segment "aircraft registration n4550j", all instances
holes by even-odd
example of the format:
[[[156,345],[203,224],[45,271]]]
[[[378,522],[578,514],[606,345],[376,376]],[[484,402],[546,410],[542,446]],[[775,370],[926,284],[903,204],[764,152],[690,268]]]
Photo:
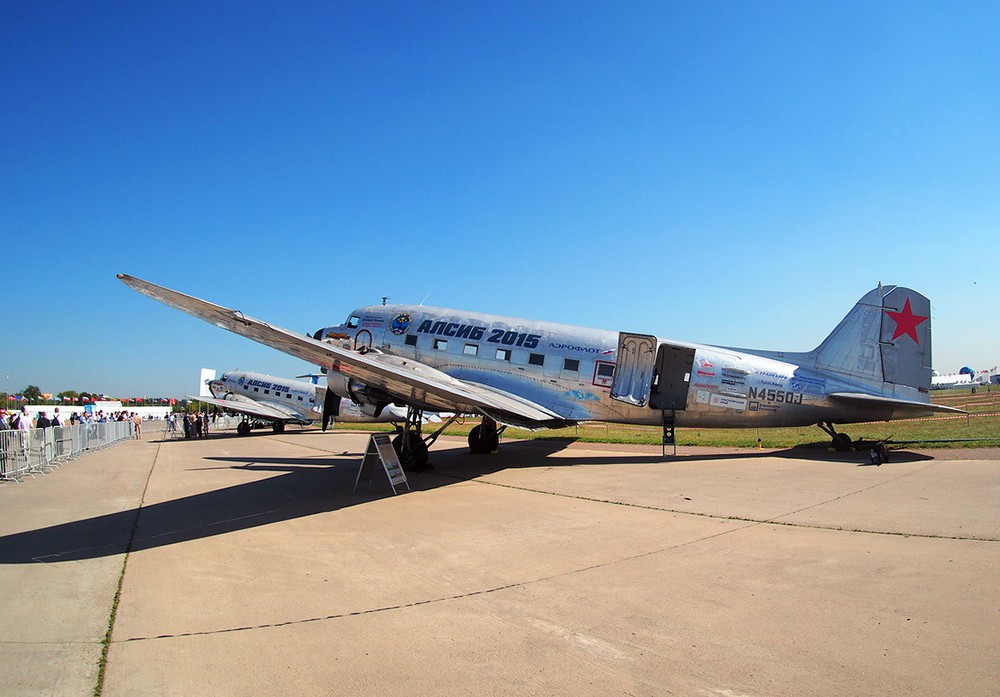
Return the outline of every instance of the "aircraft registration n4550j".
[[[511,425],[533,429],[560,427],[584,421],[712,427],[819,425],[839,448],[850,446],[850,438],[833,427],[838,424],[907,418],[956,409],[930,403],[931,355],[930,301],[909,288],[881,285],[864,295],[817,348],[803,353],[732,348],[662,339],[652,335],[610,331],[457,310],[407,305],[372,305],[355,309],[344,323],[323,328],[306,337],[241,313],[122,273],[117,277],[134,289],[179,310],[317,365],[326,376],[329,392],[368,407],[375,416],[390,404],[408,408],[405,429],[396,442],[403,465],[416,470],[427,463],[427,441],[421,435],[421,413],[428,410],[481,415],[482,421],[468,437],[472,452],[494,451],[503,427]]]

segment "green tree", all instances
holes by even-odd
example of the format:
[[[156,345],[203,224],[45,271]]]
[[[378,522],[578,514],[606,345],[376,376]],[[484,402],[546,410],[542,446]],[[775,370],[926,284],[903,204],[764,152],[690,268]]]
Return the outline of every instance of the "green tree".
[[[34,385],[28,385],[19,392],[30,402],[37,403],[41,393],[40,388]]]

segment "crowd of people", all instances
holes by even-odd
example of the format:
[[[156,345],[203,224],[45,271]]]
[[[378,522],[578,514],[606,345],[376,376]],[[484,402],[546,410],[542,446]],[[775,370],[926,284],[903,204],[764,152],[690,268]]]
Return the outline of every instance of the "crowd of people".
[[[135,427],[135,438],[141,438],[141,432],[142,416],[135,412],[129,412],[124,410],[106,413],[102,410],[95,412],[71,413],[67,419],[60,412],[59,407],[55,407],[51,418],[46,411],[39,411],[37,417],[32,416],[26,406],[22,406],[20,410],[14,410],[8,413],[6,408],[0,406],[0,430],[21,430],[26,431],[34,428],[43,429],[52,427],[73,426],[79,424],[92,424],[131,421]]]
[[[185,438],[200,438],[208,435],[210,422],[215,420],[217,413],[199,412],[195,414],[189,413],[184,414],[181,419],[181,425]],[[177,429],[177,415],[173,413],[167,414],[167,430],[174,433]]]
[[[93,424],[130,421],[135,427],[135,439],[141,438],[142,416],[137,413],[124,410],[106,413],[102,410],[94,412],[72,413],[67,417],[60,413],[59,407],[55,407],[51,417],[47,411],[39,411],[36,416],[31,414],[26,406],[18,410],[9,410],[0,406],[0,430],[17,430],[44,429],[52,427],[71,426],[79,424]],[[182,414],[170,413],[166,416],[167,431],[175,432],[181,427],[185,438],[201,438],[209,433],[209,425],[217,419],[218,413],[199,412]]]

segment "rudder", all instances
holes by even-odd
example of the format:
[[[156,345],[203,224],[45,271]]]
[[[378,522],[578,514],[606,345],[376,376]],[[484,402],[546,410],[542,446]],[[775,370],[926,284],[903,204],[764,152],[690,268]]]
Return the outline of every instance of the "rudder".
[[[877,386],[880,393],[905,398],[913,398],[913,389],[927,395],[931,380],[931,337],[930,302],[925,296],[909,288],[881,285],[865,295],[814,352],[817,368]]]

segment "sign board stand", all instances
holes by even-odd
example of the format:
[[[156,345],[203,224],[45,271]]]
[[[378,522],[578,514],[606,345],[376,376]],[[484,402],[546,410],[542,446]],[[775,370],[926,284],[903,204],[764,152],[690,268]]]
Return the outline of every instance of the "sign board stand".
[[[381,462],[382,467],[388,479],[394,495],[398,493],[397,487],[405,486],[407,491],[411,490],[397,454],[391,443],[390,435],[385,433],[371,435],[364,457],[359,468],[353,493],[356,493],[363,476],[367,478],[369,491],[374,481],[377,467],[377,461]]]

